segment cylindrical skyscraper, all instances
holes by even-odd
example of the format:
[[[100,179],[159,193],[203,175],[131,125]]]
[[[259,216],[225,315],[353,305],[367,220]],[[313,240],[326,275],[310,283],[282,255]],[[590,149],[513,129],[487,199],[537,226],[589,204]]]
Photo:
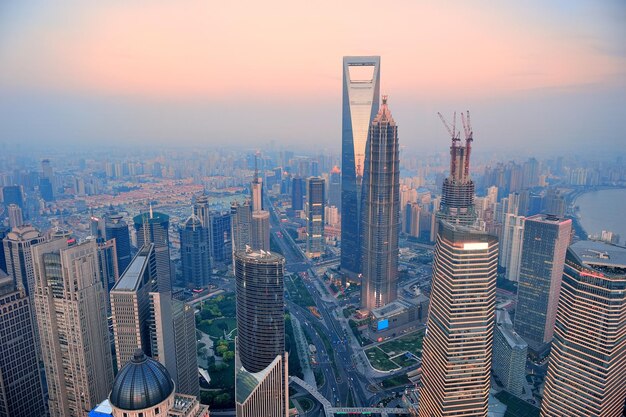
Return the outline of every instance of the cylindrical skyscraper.
[[[361,226],[362,296],[361,303],[362,307],[369,310],[386,305],[397,298],[398,254],[398,237],[400,220],[399,213],[399,151],[397,127],[387,106],[387,99],[383,95],[383,103],[369,130],[369,139],[367,143],[365,165],[362,187],[362,219]]]
[[[598,242],[578,241],[567,250],[560,294],[553,341],[540,416],[548,417],[555,416],[615,417],[622,416],[626,394],[626,248]]]
[[[267,252],[255,251],[249,251],[239,251],[235,253],[235,270],[237,298],[238,349],[242,364],[248,371],[253,373],[261,371],[271,363],[277,355],[285,354],[284,301],[284,258],[279,255]]]
[[[236,343],[236,384],[235,382],[237,417],[285,417],[288,409],[287,380],[287,359],[285,351],[284,288],[284,258],[279,255],[263,251],[248,250],[234,253],[237,301],[237,319],[238,333]]]

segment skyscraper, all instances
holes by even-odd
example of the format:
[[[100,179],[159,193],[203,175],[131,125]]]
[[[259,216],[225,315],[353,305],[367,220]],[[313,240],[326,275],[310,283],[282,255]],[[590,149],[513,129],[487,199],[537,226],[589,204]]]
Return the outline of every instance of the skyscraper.
[[[210,262],[209,246],[207,241],[208,233],[204,227],[199,217],[192,215],[185,222],[180,229],[181,255],[183,280],[187,285],[191,285],[196,288],[201,288],[209,285],[211,269]]]
[[[169,244],[169,216],[162,213],[154,212],[151,207],[149,213],[144,213],[134,217],[134,227],[136,231],[137,245],[140,248],[149,243],[153,243],[157,264],[157,283],[158,292],[171,292],[172,285]]]
[[[398,245],[400,221],[399,173],[399,148],[397,126],[387,105],[387,98],[383,95],[383,103],[369,130],[362,187],[362,221],[360,229],[362,250],[361,255],[362,268],[361,307],[369,310],[386,305],[397,298],[398,254]]]
[[[440,221],[434,256],[432,288],[426,334],[424,340],[422,370],[422,388],[420,394],[419,417],[472,416],[487,417],[491,367],[495,305],[495,288],[497,273],[498,241],[496,237],[475,229]]]
[[[23,288],[29,296],[34,293],[35,281],[31,250],[32,246],[43,242],[45,239],[36,228],[29,225],[25,225],[21,227],[13,228],[6,236],[3,241],[5,257],[7,264],[7,272],[15,281],[18,288]],[[31,304],[34,302],[31,297]]]
[[[22,209],[18,205],[14,204],[10,204],[8,207],[9,227],[13,228],[21,226],[23,223],[23,218]]]
[[[341,223],[341,268],[345,273],[355,276],[361,272],[361,247],[360,240],[361,210],[361,185],[364,172],[366,147],[370,125],[379,108],[380,83],[380,56],[358,57],[345,56],[343,60],[342,132]]]
[[[270,215],[268,211],[264,210],[260,210],[252,212],[251,236],[250,245],[253,250],[259,250],[270,251]]]
[[[250,246],[252,238],[252,209],[249,201],[244,202],[233,202],[231,205],[231,216],[232,238],[232,248],[233,254],[238,251],[246,250],[246,245]]]
[[[262,179],[259,177],[257,161],[257,155],[255,155],[255,171],[253,179],[251,183],[251,205],[253,211],[259,211],[263,210],[263,194]]]
[[[328,206],[334,206],[341,210],[341,171],[338,166],[334,166],[330,173],[329,177],[328,200]]]
[[[200,396],[199,376],[198,369],[195,312],[194,308],[188,304],[179,300],[173,299],[171,300],[174,352],[175,350],[176,372],[176,382],[177,392],[198,397]]]
[[[116,358],[116,362],[119,368],[132,358],[136,350],[140,348],[149,355],[152,355],[150,343],[150,300],[149,295],[156,283],[156,259],[153,244],[148,244],[141,248],[113,288],[110,293],[112,320]]]
[[[116,244],[115,240],[111,239],[106,241],[102,239],[97,239],[98,259],[98,268],[99,276],[105,290],[107,297],[107,311],[110,311],[110,306],[109,293],[112,288],[119,279],[119,272],[117,267]]]
[[[234,244],[231,228],[231,213],[227,212],[219,212],[215,211],[210,213],[210,247],[211,259],[216,262],[221,262],[230,263],[232,259],[232,247]]]
[[[172,299],[170,292],[163,293],[155,292],[157,271],[157,262],[153,243],[141,248],[123,275],[111,291],[111,304],[113,328],[117,364],[122,364],[132,359],[135,351],[139,348],[164,365],[175,380],[178,392],[195,396],[199,396],[199,386],[197,370],[195,319],[193,308],[180,301]]]
[[[106,312],[106,295],[98,274],[97,246],[95,240],[77,245],[74,239],[61,238],[33,246],[33,261],[36,279],[35,292],[35,305],[40,334],[49,398],[48,403],[51,417],[82,417],[107,395],[113,380],[113,371]]]
[[[23,209],[24,207],[22,187],[17,185],[11,186],[5,186],[2,188],[3,200],[4,205],[8,207],[11,204],[15,204]]]
[[[107,213],[104,223],[105,233],[105,240],[115,239],[117,262],[117,267],[120,275],[123,273],[132,259],[130,238],[128,225],[123,219],[122,215],[118,213]]]
[[[473,140],[473,133],[468,123],[469,132],[467,132],[465,146],[460,145],[460,139],[456,132],[452,131],[452,143],[450,149],[450,173],[443,183],[441,201],[439,209],[436,214],[437,219],[459,224],[464,225],[471,225],[476,221],[477,217],[474,204],[474,183],[470,176],[469,168],[470,166],[470,160],[471,144]]]
[[[305,183],[303,178],[299,177],[294,177],[292,180],[291,193],[292,191],[292,210],[296,211],[300,211],[303,209],[303,205],[305,189]]]
[[[571,220],[548,215],[539,214],[525,220],[519,279],[518,296],[514,326],[515,330],[528,344],[533,351],[541,353],[552,339],[566,251],[569,244],[572,224]]]
[[[15,417],[40,417],[45,415],[44,401],[35,336],[34,317],[33,307],[23,288],[17,288],[12,278],[0,271],[0,334],[2,338],[0,345],[0,396],[0,415]]]
[[[35,301],[34,297],[35,283],[35,278],[32,253],[32,247],[45,241],[45,239],[38,230],[29,225],[22,225],[24,226],[12,229],[3,240],[3,247],[6,263],[7,272],[13,279],[16,285],[17,289],[24,289],[30,301],[32,312],[35,337],[35,343],[38,354],[41,355],[41,349],[39,333],[39,329],[35,312]]]
[[[614,417],[622,416],[626,394],[626,249],[599,242],[580,241],[574,244],[567,250],[552,346],[541,411],[542,417],[561,416]]]
[[[507,391],[517,396],[521,396],[524,384],[526,374],[525,370],[527,357],[527,343],[513,330],[513,326],[509,315],[506,310],[498,310],[497,313],[496,325],[494,331],[493,354],[493,371]]]
[[[325,189],[325,179],[318,177],[312,177],[307,180],[306,213],[306,228],[307,234],[306,249],[306,253],[309,258],[319,258],[324,252],[324,241]]]
[[[522,253],[522,249],[524,229],[525,217],[512,214],[506,214],[502,233],[502,237],[499,266],[506,268],[506,278],[511,281],[517,282],[519,279],[520,265]]]
[[[237,319],[238,333],[236,343],[236,365],[235,386],[237,417],[286,417],[288,410],[287,355],[285,351],[284,290],[284,258],[274,253],[248,250],[234,253],[237,300]]]

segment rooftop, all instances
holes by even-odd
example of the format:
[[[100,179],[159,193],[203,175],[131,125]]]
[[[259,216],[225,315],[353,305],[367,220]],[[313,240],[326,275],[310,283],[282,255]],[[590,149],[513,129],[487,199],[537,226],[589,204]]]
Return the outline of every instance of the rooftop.
[[[591,267],[605,267],[626,269],[626,247],[618,246],[603,242],[586,240],[588,241],[580,241],[575,243],[570,246],[571,250],[579,257],[582,262]]]
[[[152,244],[149,246],[144,246],[136,255],[128,266],[119,280],[114,286],[111,291],[136,291],[139,285],[145,269],[147,265]]]

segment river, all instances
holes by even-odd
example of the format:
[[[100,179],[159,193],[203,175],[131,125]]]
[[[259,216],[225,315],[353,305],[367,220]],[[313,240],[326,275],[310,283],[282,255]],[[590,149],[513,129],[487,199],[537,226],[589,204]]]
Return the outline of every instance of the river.
[[[575,205],[579,207],[578,215],[580,223],[588,235],[599,235],[602,230],[611,231],[620,235],[620,244],[624,244],[626,240],[626,189],[608,189],[585,193],[576,199]]]

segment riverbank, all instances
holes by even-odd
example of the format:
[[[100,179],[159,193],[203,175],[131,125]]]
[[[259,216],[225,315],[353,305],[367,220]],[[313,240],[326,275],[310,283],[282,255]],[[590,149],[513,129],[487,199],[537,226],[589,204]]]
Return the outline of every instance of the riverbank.
[[[602,230],[608,230],[621,235],[623,240],[626,236],[626,223],[621,214],[620,208],[626,204],[626,187],[622,186],[603,186],[599,187],[572,190],[566,196],[568,208],[566,217],[572,219],[575,234],[579,239],[584,240],[588,239],[589,235],[595,235],[600,234]]]

